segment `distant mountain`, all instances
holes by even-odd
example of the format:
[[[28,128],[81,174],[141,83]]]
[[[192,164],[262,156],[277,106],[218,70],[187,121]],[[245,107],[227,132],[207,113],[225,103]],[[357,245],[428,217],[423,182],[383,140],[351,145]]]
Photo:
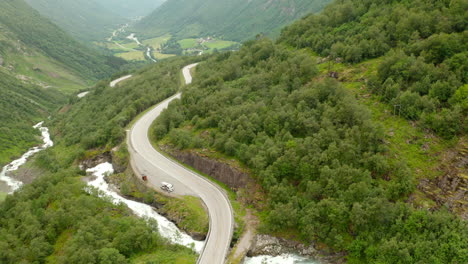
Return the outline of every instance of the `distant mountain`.
[[[51,19],[56,24],[76,38],[87,41],[102,40],[121,24],[128,22],[128,19],[113,12],[98,0],[24,0],[30,5],[37,10],[43,15]],[[107,0],[103,2],[111,2]]]
[[[320,11],[332,0],[257,0],[253,1],[249,0],[168,0],[160,7],[148,16],[135,25],[134,29],[147,37],[151,37],[170,33],[179,38],[195,37],[202,36],[213,35],[231,40],[241,41],[255,37],[256,34],[263,33],[269,36],[278,36],[282,27],[307,14]]]
[[[57,26],[41,15],[22,0],[10,0],[6,1],[0,1],[0,26],[4,26],[4,31],[9,33],[7,38],[19,40],[26,48],[33,48],[40,51],[40,53],[63,64],[69,70],[86,79],[101,79],[110,75],[119,67],[122,62],[114,57],[104,56],[95,50],[82,45]],[[11,44],[15,47],[15,43]]]
[[[130,19],[147,15],[154,11],[154,10],[167,0],[98,0],[100,4],[112,12],[119,15],[119,16],[124,17]]]

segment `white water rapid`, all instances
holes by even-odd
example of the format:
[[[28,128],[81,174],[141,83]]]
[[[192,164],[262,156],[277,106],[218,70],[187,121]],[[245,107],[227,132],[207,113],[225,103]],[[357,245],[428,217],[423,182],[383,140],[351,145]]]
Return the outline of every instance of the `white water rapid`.
[[[135,33],[133,33],[128,36],[125,38],[135,41],[138,45],[142,46],[142,44],[135,35]]]
[[[45,149],[53,146],[53,142],[50,138],[50,136],[48,128],[42,126],[44,122],[39,123],[32,127],[41,131],[43,141],[43,145],[31,148],[25,153],[24,153],[22,157],[18,159],[13,161],[4,167],[3,168],[0,174],[0,181],[4,182],[9,186],[11,191],[8,193],[10,194],[20,188],[23,184],[23,182],[14,179],[8,176],[9,172],[15,171],[21,166],[26,163],[29,158],[33,155]]]
[[[155,219],[157,222],[160,235],[166,238],[173,243],[193,248],[196,252],[200,253],[204,246],[204,241],[197,241],[193,239],[188,235],[180,231],[176,226],[176,225],[157,213],[151,206],[141,203],[126,199],[118,194],[110,188],[108,184],[104,179],[105,176],[113,173],[114,171],[112,164],[108,163],[102,163],[95,167],[87,170],[87,172],[91,173],[97,178],[94,180],[89,182],[88,185],[96,188],[102,191],[107,196],[111,198],[115,204],[122,203],[126,204],[137,216],[149,219]]]
[[[259,256],[250,258],[248,257],[245,259],[244,264],[319,264],[319,262],[308,259],[300,256],[289,254],[279,256],[275,257],[271,256]]]
[[[146,54],[148,58],[154,62],[157,62],[157,60],[155,60],[152,56],[151,52],[151,48],[148,47],[147,50]]]

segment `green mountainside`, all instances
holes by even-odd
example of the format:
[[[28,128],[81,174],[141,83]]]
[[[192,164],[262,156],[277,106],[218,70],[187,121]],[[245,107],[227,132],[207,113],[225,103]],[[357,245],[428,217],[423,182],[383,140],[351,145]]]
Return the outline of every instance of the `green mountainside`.
[[[108,8],[101,4],[99,0],[24,0],[30,5],[44,16],[49,18],[57,25],[66,31],[74,37],[86,41],[91,41],[102,40],[111,35],[112,31],[119,27],[120,24],[124,24],[128,22],[128,19],[114,13]]]
[[[65,102],[65,98],[61,93],[54,89],[47,89],[18,79],[4,72],[0,66],[0,119],[2,124],[0,128],[0,167],[9,162],[12,158],[16,157],[33,145],[39,143],[36,137],[40,133],[31,127],[40,121],[47,119],[45,118],[57,110],[57,107]]]
[[[106,8],[114,13],[126,18],[131,19],[147,15],[154,11],[154,10],[167,0],[97,0],[100,4]]]
[[[67,66],[67,70],[72,71],[84,78],[89,79],[99,79],[107,77],[119,68],[125,62],[117,58],[103,55],[94,50],[79,43],[54,24],[42,16],[28,5],[22,0],[9,0],[0,2],[0,26],[4,27],[12,33],[15,38],[19,40],[27,46],[39,50],[47,57],[53,59],[62,64]]]
[[[45,119],[57,110],[57,108],[65,102],[65,94],[72,94],[87,87],[96,79],[110,76],[123,62],[119,59],[104,56],[99,53],[80,44],[47,19],[42,17],[22,0],[0,1],[0,91],[2,95],[0,99],[0,114],[2,122],[0,137],[0,165],[4,164],[16,157],[33,145],[38,143],[39,131],[31,129],[34,124]]]
[[[278,36],[281,27],[311,12],[319,12],[330,0],[259,0],[255,1],[239,0],[168,0],[161,6],[134,26],[134,30],[142,33],[148,37],[160,36],[169,33],[180,39],[194,37],[214,36],[229,40],[240,41],[253,38],[258,34],[263,33],[269,36]]]

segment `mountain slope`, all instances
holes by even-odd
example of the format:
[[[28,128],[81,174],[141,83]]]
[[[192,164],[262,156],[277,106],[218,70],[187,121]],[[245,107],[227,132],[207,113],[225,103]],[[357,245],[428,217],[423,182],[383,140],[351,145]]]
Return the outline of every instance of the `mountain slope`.
[[[123,62],[116,58],[104,56],[96,51],[81,44],[71,37],[61,29],[47,19],[43,17],[22,0],[0,1],[0,24],[12,33],[16,38],[29,47],[33,47],[43,52],[43,54],[67,66],[68,69],[85,78],[92,79],[98,79],[107,77],[115,71]]]
[[[281,27],[297,19],[310,12],[319,12],[330,0],[259,0],[255,1],[241,0],[169,0],[151,14],[143,19],[135,26],[135,30],[151,37],[170,33],[179,38],[195,37],[213,35],[227,39],[232,40],[240,41],[252,38],[259,33],[263,33],[270,36],[276,36],[279,32]]]
[[[37,143],[37,138],[34,136],[40,133],[31,127],[36,123],[44,119],[56,110],[57,106],[65,102],[65,97],[55,90],[51,89],[45,89],[36,85],[24,82],[6,73],[0,69],[0,118],[1,122],[0,133],[0,167],[10,161],[12,157],[17,157],[20,153],[28,148],[33,144]]]
[[[119,24],[123,24],[127,22],[127,19],[116,14],[100,4],[98,0],[24,0],[30,5],[37,10],[43,15],[51,19],[56,24],[76,38],[88,41],[97,40],[101,40],[110,35],[111,32],[117,28]]]
[[[0,134],[0,164],[2,165],[19,155],[37,142],[38,131],[32,129],[33,125],[53,114],[58,106],[66,101],[65,94],[71,94],[85,88],[92,83],[94,79],[110,76],[121,62],[115,58],[115,65],[109,65],[114,59],[102,55],[80,44],[47,19],[41,16],[23,1],[19,0],[0,1],[0,95],[0,120],[2,124]]]
[[[114,13],[126,18],[130,19],[145,16],[152,12],[163,3],[167,0],[99,0],[99,3],[106,8]]]

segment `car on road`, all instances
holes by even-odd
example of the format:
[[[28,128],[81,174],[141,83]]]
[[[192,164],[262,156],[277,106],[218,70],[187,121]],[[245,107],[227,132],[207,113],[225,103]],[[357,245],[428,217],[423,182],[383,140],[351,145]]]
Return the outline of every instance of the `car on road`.
[[[161,182],[161,188],[162,190],[167,192],[170,193],[174,191],[174,188],[172,184],[165,182]]]

